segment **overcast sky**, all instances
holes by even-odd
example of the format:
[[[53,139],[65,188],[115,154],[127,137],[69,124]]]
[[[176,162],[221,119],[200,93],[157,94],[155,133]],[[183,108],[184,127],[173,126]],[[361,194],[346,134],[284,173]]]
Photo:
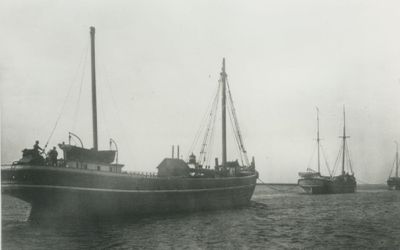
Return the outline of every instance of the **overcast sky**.
[[[316,118],[315,106],[320,108],[321,135],[329,164],[333,165],[340,146],[339,136],[342,132],[342,106],[346,105],[349,144],[355,173],[360,182],[383,183],[388,177],[395,152],[394,140],[400,141],[400,1],[377,1],[348,0],[344,1],[299,0],[247,1],[58,1],[34,1],[2,0],[0,4],[1,162],[8,163],[19,159],[23,148],[32,147],[36,139],[45,145],[60,114],[60,119],[48,147],[67,140],[69,131],[79,134],[87,148],[92,146],[91,127],[89,26],[96,26],[96,37],[100,148],[107,149],[110,136],[117,141],[120,151],[119,160],[131,171],[154,171],[163,158],[171,156],[171,144],[180,144],[182,156],[186,157],[205,112],[217,87],[222,58],[226,56],[228,77],[249,156],[255,156],[257,169],[262,180],[268,182],[296,182],[300,171],[306,171],[315,148]],[[237,159],[231,142],[228,148],[228,159]],[[310,167],[316,168],[316,161],[311,161]]]

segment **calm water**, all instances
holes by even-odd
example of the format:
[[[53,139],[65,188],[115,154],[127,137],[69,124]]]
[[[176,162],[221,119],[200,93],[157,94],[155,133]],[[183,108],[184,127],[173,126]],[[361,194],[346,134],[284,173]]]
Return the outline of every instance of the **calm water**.
[[[384,186],[366,186],[359,188],[356,194],[304,196],[297,187],[283,186],[265,187],[267,186],[257,186],[252,204],[249,208],[224,211],[165,216],[119,221],[86,222],[70,221],[54,221],[43,223],[28,221],[29,205],[8,196],[2,197],[2,249],[50,249],[115,248],[181,249],[291,249],[295,248],[320,249],[375,249],[379,248],[400,249],[400,191],[387,191]]]

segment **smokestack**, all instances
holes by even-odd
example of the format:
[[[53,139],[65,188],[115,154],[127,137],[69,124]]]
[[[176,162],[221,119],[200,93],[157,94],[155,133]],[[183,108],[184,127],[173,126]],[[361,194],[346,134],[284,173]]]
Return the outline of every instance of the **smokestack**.
[[[180,152],[179,145],[177,145],[177,159],[181,158],[180,157]]]
[[[174,157],[174,145],[172,145],[172,160]]]

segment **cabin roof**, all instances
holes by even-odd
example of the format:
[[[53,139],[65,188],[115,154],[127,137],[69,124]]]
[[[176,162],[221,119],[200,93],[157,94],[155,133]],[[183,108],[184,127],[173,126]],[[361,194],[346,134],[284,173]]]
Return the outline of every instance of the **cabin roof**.
[[[59,147],[64,151],[65,155],[65,160],[68,161],[72,161],[72,160],[84,162],[97,163],[102,163],[109,164],[113,162],[115,158],[116,151],[112,150],[100,150],[88,149],[75,146],[67,144],[59,144]]]

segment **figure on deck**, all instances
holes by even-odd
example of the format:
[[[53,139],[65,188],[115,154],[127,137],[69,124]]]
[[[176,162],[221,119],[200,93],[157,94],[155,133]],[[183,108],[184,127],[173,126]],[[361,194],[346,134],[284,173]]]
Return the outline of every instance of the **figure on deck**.
[[[51,166],[57,166],[57,161],[58,153],[56,149],[56,147],[52,147],[54,148],[48,152],[49,162]]]
[[[39,150],[42,151],[44,150],[39,146],[39,142],[37,139],[33,147],[34,158],[35,156],[35,158],[40,156],[40,154]]]

